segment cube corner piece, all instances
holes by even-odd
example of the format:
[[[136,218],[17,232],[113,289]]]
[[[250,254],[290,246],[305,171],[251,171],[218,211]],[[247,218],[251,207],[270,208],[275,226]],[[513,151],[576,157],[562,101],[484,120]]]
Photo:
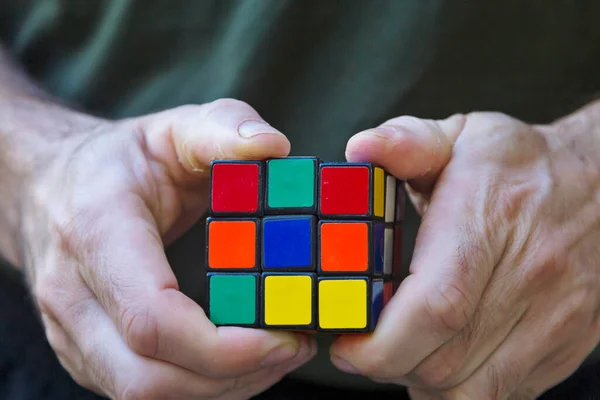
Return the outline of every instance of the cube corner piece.
[[[318,214],[321,219],[363,219],[385,221],[385,201],[386,171],[372,163],[362,162],[326,162],[320,164],[318,185],[319,191],[319,205]]]
[[[261,217],[264,213],[264,161],[242,160],[215,160],[211,162],[209,176],[209,214],[215,217],[219,216],[224,217],[250,216]]]
[[[317,280],[318,318],[317,331],[323,333],[341,334],[362,333],[371,333],[374,329],[372,297],[373,290],[371,277],[349,276],[340,277],[320,276]]]
[[[206,279],[206,287],[205,312],[210,321],[216,326],[233,326],[257,328],[260,327],[261,316],[260,311],[260,273],[254,273],[239,272],[231,273],[218,273],[208,272]]]

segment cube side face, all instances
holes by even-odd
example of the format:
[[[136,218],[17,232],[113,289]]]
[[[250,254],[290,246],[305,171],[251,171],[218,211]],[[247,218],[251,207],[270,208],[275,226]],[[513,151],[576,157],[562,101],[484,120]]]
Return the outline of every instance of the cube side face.
[[[308,331],[314,330],[316,322],[316,275],[311,273],[262,273],[262,312],[263,318],[261,322],[262,327],[268,329],[278,329]]]
[[[373,185],[372,183],[373,191],[373,217],[382,220],[385,218],[386,182],[386,172],[382,168],[378,167],[373,167],[373,179],[372,177]]]
[[[392,223],[397,222],[397,211],[398,207],[397,203],[398,187],[398,181],[395,177],[390,174],[386,174],[385,201],[385,219],[384,217],[386,223]]]
[[[206,267],[208,271],[218,271],[222,272],[233,271],[259,271],[259,251],[258,253],[260,224],[257,218],[218,218],[209,217],[206,221]]]
[[[213,161],[211,164],[209,190],[209,206],[211,216],[261,216],[263,213],[263,175],[264,167],[262,162],[258,161],[228,161]]]
[[[276,217],[265,217],[262,221],[262,247],[262,271],[315,271],[316,267],[316,218],[313,216],[280,216]]]
[[[404,181],[397,180],[396,189],[396,197],[394,201],[395,207],[396,207],[394,219],[397,223],[404,221],[405,215],[405,211],[407,194],[404,185]]]
[[[372,252],[373,252],[371,273],[375,277],[381,277],[384,275],[385,255],[385,244],[386,246],[385,238],[385,234],[386,228],[384,223],[378,222],[372,222]]]
[[[317,331],[332,333],[362,333],[371,331],[371,294],[370,281],[368,277],[361,277],[349,276],[347,277],[319,277],[317,294],[318,302],[318,320]]]
[[[276,215],[289,214],[316,214],[318,201],[317,198],[318,189],[317,184],[318,169],[320,162],[316,157],[287,157],[289,158],[271,159],[266,162],[265,204],[264,209],[265,214],[272,214]]]
[[[207,288],[206,313],[210,320],[217,326],[233,326],[256,327],[260,326],[259,300],[260,286],[259,273],[207,273]]]
[[[394,292],[397,290],[400,284],[408,275],[408,267],[404,268],[402,257],[403,259],[403,228],[400,224],[394,227],[394,241],[393,252],[392,273],[391,278],[393,282]]]
[[[371,164],[357,163],[321,163],[319,170],[319,217],[325,219],[336,218],[368,218],[373,216],[373,176]]]
[[[385,279],[392,279],[394,261],[396,254],[395,245],[396,247],[395,236],[395,232],[396,228],[388,226],[386,226],[384,233],[384,251],[383,260],[384,258],[383,267],[383,275]]]
[[[387,304],[384,291],[384,281],[381,279],[373,279],[371,285],[371,313],[370,330],[375,330],[381,314],[385,305]]]
[[[374,248],[373,243],[373,230],[371,221],[320,220],[318,224],[318,249],[317,270],[320,275],[347,275],[351,274],[364,275],[371,274],[372,270]]]

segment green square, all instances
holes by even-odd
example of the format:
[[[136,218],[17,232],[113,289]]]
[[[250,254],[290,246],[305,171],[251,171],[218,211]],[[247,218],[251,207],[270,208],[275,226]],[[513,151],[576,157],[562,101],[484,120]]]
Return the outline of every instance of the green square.
[[[304,159],[285,158],[281,159],[269,160],[267,166],[267,195],[268,207],[273,208],[310,208],[314,206],[315,200],[316,169],[315,160],[310,158]]]
[[[209,276],[209,294],[210,320],[216,325],[231,325],[235,324],[246,325],[251,325],[257,323],[257,278],[255,274],[215,274]]]

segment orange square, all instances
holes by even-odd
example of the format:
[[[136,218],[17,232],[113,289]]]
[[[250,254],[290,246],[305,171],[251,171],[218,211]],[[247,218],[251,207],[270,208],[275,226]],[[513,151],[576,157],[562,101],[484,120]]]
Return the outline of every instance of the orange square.
[[[207,247],[208,256],[207,267],[210,269],[257,269],[257,222],[254,220],[221,220],[215,219],[208,221],[207,237],[208,249]]]
[[[369,269],[370,249],[370,226],[365,222],[322,222],[320,225],[320,267],[323,272],[365,272]]]

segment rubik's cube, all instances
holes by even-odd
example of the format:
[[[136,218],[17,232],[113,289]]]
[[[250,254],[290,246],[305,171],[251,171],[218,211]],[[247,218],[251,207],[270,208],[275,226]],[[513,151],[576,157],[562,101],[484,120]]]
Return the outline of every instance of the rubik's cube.
[[[215,326],[234,326],[336,333],[366,333],[374,330],[382,310],[402,281],[401,254],[405,195],[403,183],[379,167],[368,163],[324,162],[315,157],[289,157],[255,161],[212,161],[210,175],[210,214],[206,222],[206,238],[207,294],[205,311]]]

